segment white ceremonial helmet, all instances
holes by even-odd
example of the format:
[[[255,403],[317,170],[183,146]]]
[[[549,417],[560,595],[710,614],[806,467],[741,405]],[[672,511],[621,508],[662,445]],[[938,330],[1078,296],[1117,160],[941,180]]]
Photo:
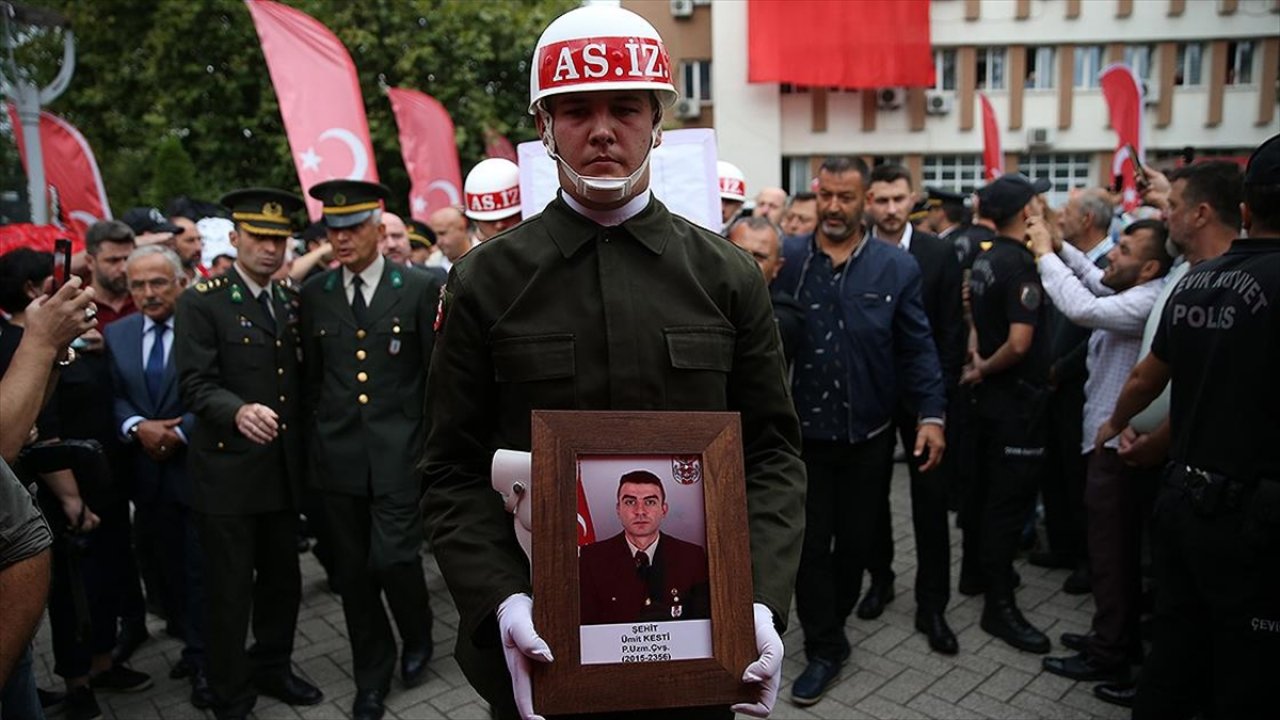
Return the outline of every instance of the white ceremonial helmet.
[[[746,201],[745,184],[745,176],[739,167],[726,161],[717,161],[717,172],[719,184],[720,198],[724,200],[742,202]]]
[[[465,214],[469,219],[481,221],[494,221],[520,214],[521,208],[518,165],[504,158],[489,158],[477,164],[467,175],[464,185]]]
[[[572,10],[555,19],[542,33],[535,48],[530,70],[530,114],[536,114],[543,122],[542,140],[548,152],[584,197],[603,202],[616,201],[630,196],[635,184],[647,169],[652,150],[661,140],[660,115],[655,124],[650,151],[636,171],[626,178],[581,176],[560,157],[555,145],[551,115],[545,106],[545,100],[560,94],[598,91],[641,90],[654,92],[660,110],[673,105],[678,97],[673,81],[670,57],[662,39],[654,27],[638,14],[622,8],[592,5]]]

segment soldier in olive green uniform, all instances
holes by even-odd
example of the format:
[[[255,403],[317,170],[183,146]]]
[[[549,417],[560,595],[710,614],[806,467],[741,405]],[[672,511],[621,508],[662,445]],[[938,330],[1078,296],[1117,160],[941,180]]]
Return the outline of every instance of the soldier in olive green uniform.
[[[300,380],[299,301],[296,292],[269,280],[280,266],[292,224],[288,216],[302,208],[301,198],[278,190],[244,190],[227,194],[221,202],[232,208],[236,229],[231,236],[239,254],[234,266],[224,276],[198,283],[179,298],[176,315],[174,355],[183,402],[200,419],[191,438],[190,461],[192,499],[205,558],[204,573],[210,601],[207,645],[208,673],[218,718],[243,718],[254,706],[256,689],[293,705],[311,705],[324,699],[319,690],[292,673],[290,659],[300,598],[300,576],[296,546],[297,504],[304,487],[300,412]],[[256,643],[247,656],[244,645],[251,617]]]
[[[381,601],[384,593],[404,642],[401,673],[409,688],[424,681],[431,650],[431,613],[419,551],[424,537],[418,507],[422,483],[414,459],[426,431],[423,415],[427,365],[434,340],[432,325],[441,284],[435,278],[384,259],[377,251],[382,232],[380,202],[389,194],[381,184],[336,179],[311,187],[310,194],[324,203],[323,218],[340,267],[312,277],[303,288],[306,395],[317,480],[333,541],[336,576],[352,645],[357,689],[352,715],[359,720],[380,718],[395,664],[396,644]]]
[[[511,647],[533,660],[548,660],[517,638],[535,635],[529,610],[530,568],[499,495],[490,488],[490,462],[496,449],[529,450],[531,409],[736,411],[741,413],[758,645],[782,653],[775,631],[786,623],[803,534],[804,470],[798,455],[799,425],[787,390],[782,353],[766,286],[751,257],[721,237],[672,214],[648,191],[647,155],[659,143],[662,108],[676,95],[670,84],[602,83],[601,89],[560,86],[565,95],[533,90],[540,132],[559,165],[562,193],[540,214],[476,247],[453,266],[442,300],[428,390],[432,418],[423,462],[428,484],[423,506],[435,553],[460,612],[456,657],[467,677],[501,717],[532,713],[525,661],[512,661]],[[608,41],[657,35],[639,16],[617,8],[582,8],[560,17],[544,34],[540,51],[558,24],[581,18],[581,33],[599,32]],[[780,663],[755,677],[764,682],[760,705],[734,706],[741,712],[766,715],[776,695]],[[727,708],[689,710],[689,718],[729,713]],[[605,56],[625,60],[625,51]]]

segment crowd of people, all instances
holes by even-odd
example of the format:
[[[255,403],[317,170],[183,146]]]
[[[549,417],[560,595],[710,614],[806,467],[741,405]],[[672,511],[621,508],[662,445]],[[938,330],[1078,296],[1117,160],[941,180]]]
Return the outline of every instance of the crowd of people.
[[[56,705],[72,720],[99,717],[98,693],[146,691],[153,679],[128,665],[154,614],[185,647],[170,675],[191,681],[191,704],[223,718],[247,717],[261,693],[298,706],[325,698],[290,662],[300,599],[299,552],[312,548],[342,601],[352,652],[356,719],[380,719],[397,670],[405,688],[424,682],[433,652],[431,612],[420,553],[433,552],[460,611],[455,659],[498,717],[534,717],[530,664],[556,661],[534,626],[529,565],[488,476],[496,449],[530,450],[529,410],[731,410],[741,413],[757,650],[741,681],[759,685],[758,703],[664,711],[669,717],[768,716],[781,689],[781,640],[794,594],[807,664],[788,691],[795,705],[819,703],[856,649],[846,635],[850,615],[874,620],[896,597],[889,498],[897,445],[908,468],[916,555],[915,626],[938,654],[964,651],[946,616],[952,590],[983,597],[981,629],[1020,651],[1049,655],[1056,644],[1020,612],[1014,558],[1069,571],[1063,592],[1095,596],[1091,631],[1056,638],[1071,653],[1043,658],[1045,672],[1097,684],[1094,694],[1146,718],[1264,716],[1267,673],[1280,643],[1280,469],[1264,444],[1277,436],[1280,249],[1280,136],[1259,147],[1246,165],[1212,160],[1142,175],[1136,204],[1114,188],[1077,188],[1055,209],[1047,180],[1008,173],[975,190],[918,187],[907,168],[831,156],[804,193],[765,187],[747,204],[747,178],[730,163],[719,164],[723,229],[717,234],[671,214],[648,190],[648,160],[675,92],[669,81],[570,71],[589,59],[566,52],[533,76],[530,109],[559,171],[561,194],[523,223],[516,165],[488,159],[468,173],[463,203],[408,222],[385,209],[391,193],[381,184],[337,179],[310,187],[322,219],[297,230],[303,199],[284,190],[237,189],[213,205],[184,199],[92,225],[67,281],[55,286],[52,255],[22,248],[0,256],[0,593],[0,715],[29,719]],[[624,9],[589,7],[569,12],[547,28],[534,55],[600,26],[660,44],[654,28]],[[59,689],[36,689],[29,640],[46,606]],[[950,512],[963,532],[959,577],[951,578]]]

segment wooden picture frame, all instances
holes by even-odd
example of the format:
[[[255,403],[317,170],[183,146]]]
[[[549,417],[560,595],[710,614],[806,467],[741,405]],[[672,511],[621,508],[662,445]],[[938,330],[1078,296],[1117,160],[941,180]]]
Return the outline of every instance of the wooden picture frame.
[[[533,528],[532,563],[535,625],[556,656],[554,663],[531,663],[535,711],[543,715],[721,705],[758,701],[760,686],[741,682],[742,673],[758,656],[754,634],[752,573],[740,422],[738,413],[702,412],[536,411],[532,413]],[[578,473],[581,456],[700,456],[704,508],[710,604],[710,657],[680,660],[584,664],[582,660],[578,541]]]

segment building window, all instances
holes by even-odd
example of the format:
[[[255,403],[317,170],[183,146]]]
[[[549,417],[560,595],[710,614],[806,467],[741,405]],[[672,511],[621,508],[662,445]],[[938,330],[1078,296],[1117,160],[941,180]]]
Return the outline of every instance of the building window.
[[[978,48],[976,54],[976,87],[980,90],[1005,90],[1005,62],[1006,56],[1004,48],[991,47],[993,48]]]
[[[1204,46],[1200,43],[1180,43],[1177,47],[1177,57],[1175,65],[1175,73],[1174,84],[1178,86],[1201,86],[1201,76]]]
[[[812,178],[809,156],[791,156],[783,158],[783,180],[784,188],[790,196],[800,192],[809,192]]]
[[[1228,42],[1227,63],[1225,82],[1228,85],[1249,85],[1253,83],[1253,70],[1255,50],[1255,43],[1251,41]]]
[[[682,97],[696,99],[705,103],[712,101],[711,84],[711,60],[686,60],[681,62],[682,86]]]
[[[1055,64],[1055,48],[1048,46],[1026,48],[1027,57],[1025,83],[1026,89],[1034,89],[1046,90],[1054,88]]]
[[[952,48],[940,49],[934,51],[935,73],[935,90],[955,90],[957,86],[956,75],[956,50]]]
[[[1129,45],[1124,48],[1124,62],[1132,69],[1139,79],[1146,81],[1150,81],[1153,63],[1154,51],[1153,45]]]
[[[966,193],[971,192],[985,184],[984,167],[981,155],[925,155],[922,164],[922,182],[924,186]]]
[[[1103,47],[1099,45],[1087,45],[1085,46],[1076,46],[1074,54],[1074,87],[1080,89],[1092,89],[1100,87],[1099,73],[1102,71]]]
[[[1020,155],[1019,171],[1030,178],[1048,178],[1053,185],[1048,194],[1051,206],[1059,206],[1067,200],[1069,192],[1072,188],[1096,184],[1091,179],[1091,156],[1087,153],[1042,153]]]

